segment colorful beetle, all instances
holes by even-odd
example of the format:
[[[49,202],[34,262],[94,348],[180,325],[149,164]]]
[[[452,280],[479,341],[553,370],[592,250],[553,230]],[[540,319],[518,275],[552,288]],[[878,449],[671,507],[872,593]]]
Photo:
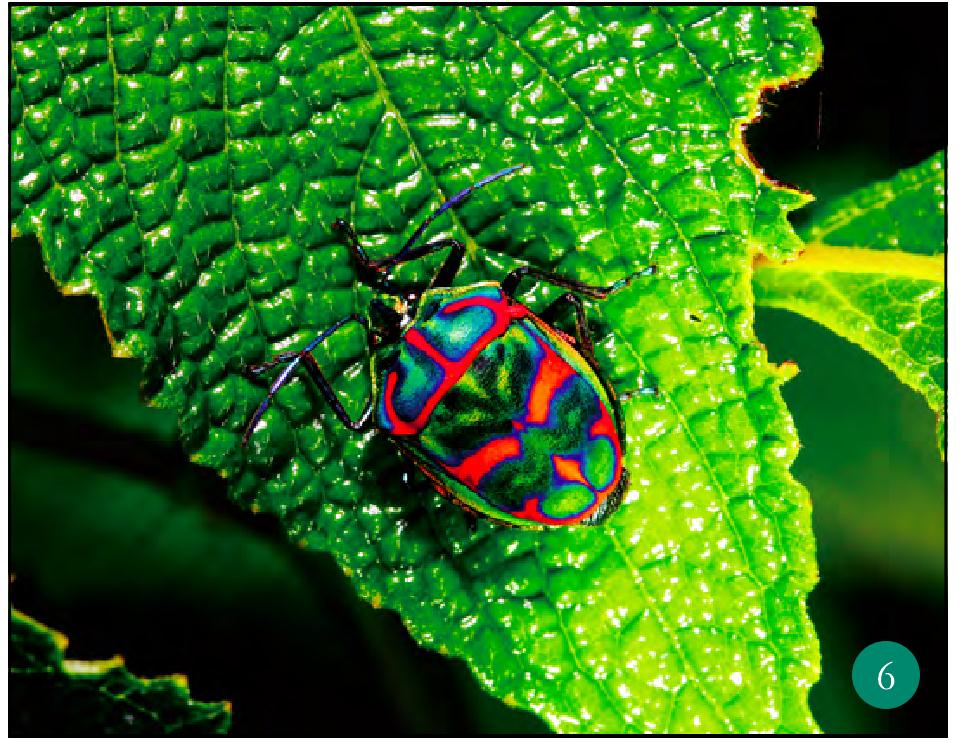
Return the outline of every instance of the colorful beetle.
[[[629,479],[623,463],[623,430],[615,395],[598,370],[580,295],[600,300],[626,286],[634,277],[656,273],[654,265],[605,287],[592,286],[523,266],[509,273],[501,284],[487,281],[464,287],[451,287],[464,256],[465,246],[454,238],[416,244],[432,220],[482,187],[519,169],[517,165],[500,171],[463,190],[440,206],[393,256],[375,262],[366,255],[353,228],[340,218],[333,227],[346,235],[363,281],[380,292],[371,305],[370,318],[352,313],[325,330],[301,351],[282,354],[247,369],[255,375],[288,361],[247,426],[242,441],[245,446],[277,391],[290,380],[301,363],[342,423],[356,432],[376,425],[432,481],[437,491],[469,512],[499,523],[532,528],[548,525],[598,524],[616,510]],[[365,327],[371,354],[372,394],[359,418],[351,419],[311,354],[321,342],[351,321]],[[425,291],[406,295],[394,286],[390,275],[395,266],[443,249],[451,251]],[[568,290],[539,316],[515,298],[520,281],[529,276]],[[571,305],[576,315],[576,339],[553,327],[550,322]]]

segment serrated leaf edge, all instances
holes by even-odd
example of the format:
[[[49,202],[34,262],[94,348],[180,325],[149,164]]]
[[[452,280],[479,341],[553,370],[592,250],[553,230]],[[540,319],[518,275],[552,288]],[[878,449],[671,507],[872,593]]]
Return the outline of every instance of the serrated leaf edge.
[[[98,677],[114,669],[124,667],[125,659],[118,654],[108,659],[92,660],[67,658],[63,656],[59,660],[59,666],[69,677],[84,678],[93,678]],[[17,609],[11,608],[11,616],[50,637],[61,655],[65,654],[69,644],[69,639],[65,634],[50,627]],[[188,679],[185,674],[175,673],[153,677],[142,677],[134,675],[127,670],[128,674],[147,688],[158,682],[171,682],[182,692],[191,706],[200,702],[191,698]],[[217,705],[223,708],[228,717],[227,721],[229,726],[229,717],[232,713],[232,702],[224,700],[201,704],[206,705]],[[16,673],[15,669],[11,668],[10,673]]]

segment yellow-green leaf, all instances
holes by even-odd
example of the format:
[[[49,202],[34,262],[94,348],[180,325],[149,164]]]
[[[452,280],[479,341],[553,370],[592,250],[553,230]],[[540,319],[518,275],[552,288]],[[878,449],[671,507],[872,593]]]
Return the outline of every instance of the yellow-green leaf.
[[[902,382],[921,393],[938,416],[938,442],[943,452],[945,389],[945,201],[944,156],[942,152],[915,167],[904,170],[890,180],[876,183],[823,205],[800,232],[807,244],[799,258],[780,263],[759,259],[754,281],[758,304],[788,309],[813,319],[872,353],[892,370]]]

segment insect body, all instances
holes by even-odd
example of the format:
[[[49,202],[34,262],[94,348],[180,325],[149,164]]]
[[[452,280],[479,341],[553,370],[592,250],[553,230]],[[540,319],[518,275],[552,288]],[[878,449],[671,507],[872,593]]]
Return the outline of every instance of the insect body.
[[[523,305],[510,299],[496,283],[453,289],[429,289],[421,298],[419,315],[402,336],[399,355],[381,374],[376,424],[396,441],[446,494],[468,509],[510,524],[569,524],[599,519],[613,506],[623,478],[622,452],[612,401],[594,370],[567,340]]]
[[[392,306],[380,298],[374,301],[369,319],[358,314],[344,317],[303,349],[250,368],[255,374],[288,362],[246,428],[245,445],[278,389],[289,382],[298,365],[303,365],[340,420],[354,431],[376,426],[433,482],[436,490],[468,511],[501,523],[527,527],[599,523],[615,510],[628,483],[623,461],[623,437],[616,397],[598,372],[580,295],[601,299],[625,286],[633,277],[654,273],[652,266],[606,287],[595,287],[523,266],[507,275],[502,284],[486,282],[458,288],[450,286],[464,256],[464,245],[452,239],[414,245],[432,220],[476,189],[517,169],[511,168],[495,173],[451,198],[420,226],[396,255],[378,262],[368,259],[351,227],[339,219],[334,226],[346,233],[364,279],[392,299]],[[373,394],[358,419],[349,417],[311,354],[317,345],[350,321],[365,326],[372,354]],[[418,294],[402,294],[394,287],[388,273],[397,265],[443,248],[451,251],[429,287]],[[528,275],[569,290],[539,316],[514,298],[520,282]],[[576,313],[576,339],[555,328],[550,322],[571,306]]]

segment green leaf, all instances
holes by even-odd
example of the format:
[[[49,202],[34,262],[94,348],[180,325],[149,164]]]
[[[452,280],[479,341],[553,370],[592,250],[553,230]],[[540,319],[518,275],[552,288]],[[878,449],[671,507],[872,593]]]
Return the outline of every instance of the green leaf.
[[[819,674],[817,641],[804,606],[816,578],[809,497],[787,471],[799,444],[779,391],[784,374],[771,367],[752,330],[751,264],[756,250],[783,257],[800,247],[785,217],[806,198],[776,187],[753,168],[741,141],[741,127],[758,114],[761,90],[799,79],[816,69],[821,47],[808,10],[789,8],[565,8],[163,8],[16,8],[13,13],[13,213],[16,230],[38,234],[50,273],[65,291],[96,293],[118,352],[144,358],[153,402],[177,408],[182,439],[192,458],[223,473],[237,502],[278,516],[292,539],[310,549],[330,551],[372,604],[396,609],[420,643],[465,659],[487,690],[541,716],[559,731],[813,731],[806,695]],[[468,245],[461,283],[496,278],[524,262],[586,281],[608,284],[654,261],[660,273],[591,311],[603,369],[616,388],[627,392],[652,375],[661,391],[653,400],[634,395],[625,405],[631,489],[621,510],[602,528],[525,532],[484,523],[473,533],[460,510],[444,502],[384,438],[345,432],[309,384],[284,387],[246,451],[239,446],[242,428],[266,392],[240,375],[242,365],[303,345],[344,313],[364,310],[369,298],[330,223],[348,216],[375,257],[388,255],[446,195],[506,165],[529,166],[436,222],[434,235],[454,234]],[[357,411],[370,390],[360,335],[344,331],[324,346],[320,361],[348,406]],[[433,264],[402,272],[411,281],[425,278]],[[548,293],[530,290],[528,300],[540,308]]]
[[[63,635],[44,626],[12,608],[10,618],[10,733],[15,736],[127,736],[208,735],[227,732],[231,716],[229,703],[200,703],[191,699],[185,678],[178,676],[144,679],[132,676],[125,668],[120,657],[102,661],[82,661],[63,657],[68,642]]]
[[[945,374],[945,209],[944,154],[940,152],[925,162],[905,170],[888,181],[879,182],[822,205],[801,232],[808,245],[798,259],[780,263],[759,259],[754,284],[758,303],[803,314],[874,354],[906,384],[922,394],[938,417],[937,434],[941,455],[944,451]]]

